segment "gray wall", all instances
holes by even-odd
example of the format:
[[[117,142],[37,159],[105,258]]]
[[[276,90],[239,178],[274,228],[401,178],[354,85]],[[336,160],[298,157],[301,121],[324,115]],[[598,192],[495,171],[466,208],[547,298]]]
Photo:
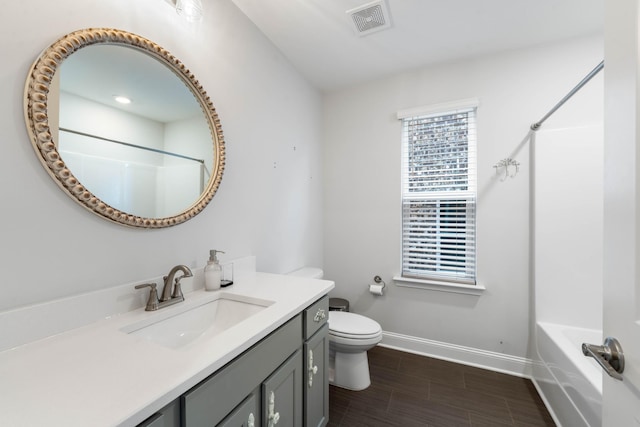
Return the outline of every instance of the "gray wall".
[[[530,284],[530,180],[528,131],[530,125],[541,117],[603,59],[603,39],[594,37],[574,40],[565,43],[440,65],[405,73],[327,94],[324,101],[325,233],[325,276],[337,282],[333,295],[349,298],[354,310],[378,320],[385,331],[431,340],[522,357],[527,357],[532,295]],[[478,282],[487,288],[482,297],[397,287],[391,277],[400,274],[401,207],[400,188],[400,123],[396,118],[397,110],[479,97],[478,124]],[[544,124],[545,128],[575,126],[582,123],[603,122],[603,79],[600,75]],[[493,165],[509,156],[521,163],[520,174],[503,182],[496,177]],[[378,297],[368,294],[366,286],[378,274],[387,282],[386,295]],[[577,154],[567,162],[580,162]]]
[[[0,19],[0,50],[3,56],[0,84],[0,128],[3,154],[0,172],[2,211],[0,226],[0,269],[2,273],[0,311],[39,302],[166,274],[173,265],[183,263],[193,267],[205,265],[210,247],[225,250],[227,259],[249,255],[256,255],[259,271],[286,272],[301,265],[322,265],[321,171],[321,97],[231,2],[222,0],[206,0],[204,21],[195,25],[187,23],[177,16],[170,1],[146,0],[77,1],[73,0],[39,1],[5,3]],[[22,111],[23,88],[29,67],[44,48],[66,33],[87,27],[111,27],[129,31],[155,41],[180,59],[200,80],[219,113],[227,145],[226,171],[216,197],[200,215],[179,226],[162,230],[133,229],[107,222],[82,208],[61,191],[40,164],[27,136]]]
[[[531,307],[529,219],[529,161],[528,128],[603,58],[602,39],[592,38],[426,68],[326,94],[324,98],[299,75],[275,47],[228,1],[208,0],[203,23],[186,24],[174,13],[169,0],[57,1],[8,2],[0,18],[4,64],[0,85],[0,123],[5,161],[0,169],[2,208],[0,260],[2,271],[0,311],[160,275],[176,263],[202,267],[210,247],[228,251],[227,258],[256,254],[259,271],[286,272],[303,265],[324,265],[326,277],[336,281],[335,295],[350,298],[354,310],[378,320],[386,331],[519,356],[527,356]],[[147,37],[174,53],[199,78],[219,111],[227,143],[227,168],[219,192],[203,213],[186,223],[166,230],[138,230],[112,224],[84,210],[60,191],[41,166],[26,135],[22,110],[23,87],[28,69],[41,50],[67,32],[86,27],[116,27]],[[487,290],[481,297],[395,287],[391,278],[399,273],[400,253],[400,128],[395,116],[397,110],[472,97],[480,98],[478,117],[479,150],[478,277]],[[602,80],[598,77],[547,123],[548,127],[561,127],[602,120]],[[513,157],[523,165],[517,178],[499,183],[492,166],[505,157]],[[389,284],[383,298],[367,294],[366,287],[377,273]]]

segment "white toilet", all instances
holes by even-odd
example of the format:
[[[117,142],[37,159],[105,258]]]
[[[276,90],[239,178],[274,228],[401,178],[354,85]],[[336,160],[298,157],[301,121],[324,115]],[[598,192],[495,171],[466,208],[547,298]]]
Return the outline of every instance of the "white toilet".
[[[367,352],[381,341],[382,335],[382,328],[376,321],[361,315],[344,311],[329,311],[329,340],[330,344],[329,367],[329,382],[336,386],[355,391],[364,390],[370,385],[370,379]],[[288,274],[295,276],[320,279],[324,276],[321,269],[306,267]]]
[[[357,391],[366,389],[370,384],[370,378],[367,351],[375,346],[382,340],[382,329],[376,321],[361,315],[349,312],[335,311],[329,311],[329,339],[330,343],[329,374],[329,382],[336,386]]]

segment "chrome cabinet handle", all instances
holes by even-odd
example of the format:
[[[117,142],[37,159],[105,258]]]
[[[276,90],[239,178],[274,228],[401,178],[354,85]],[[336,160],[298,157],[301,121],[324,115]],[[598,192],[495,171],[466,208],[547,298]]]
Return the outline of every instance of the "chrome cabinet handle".
[[[247,427],[255,427],[255,418],[253,413],[250,413],[248,418]]]
[[[324,309],[318,309],[318,310],[314,317],[314,322],[319,322],[325,319],[326,319],[326,314]]]
[[[268,413],[268,427],[272,427],[276,425],[278,423],[280,416],[278,412],[275,412],[275,395],[273,391],[271,391],[270,394],[269,398]]]
[[[609,376],[622,381],[623,378],[621,374],[624,372],[624,355],[619,342],[615,338],[607,337],[602,346],[585,343],[582,344],[582,351],[585,356],[592,357],[596,360],[601,367],[606,371]]]
[[[313,365],[313,351],[309,349],[308,362],[308,386],[310,389],[313,385],[313,380],[314,376],[318,371],[318,367]]]

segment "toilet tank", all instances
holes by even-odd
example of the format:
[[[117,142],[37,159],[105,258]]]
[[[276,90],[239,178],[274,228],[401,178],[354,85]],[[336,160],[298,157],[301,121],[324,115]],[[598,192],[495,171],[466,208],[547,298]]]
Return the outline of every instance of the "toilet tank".
[[[292,276],[308,278],[315,279],[323,279],[323,270],[319,268],[315,267],[304,267],[293,271],[286,274]]]

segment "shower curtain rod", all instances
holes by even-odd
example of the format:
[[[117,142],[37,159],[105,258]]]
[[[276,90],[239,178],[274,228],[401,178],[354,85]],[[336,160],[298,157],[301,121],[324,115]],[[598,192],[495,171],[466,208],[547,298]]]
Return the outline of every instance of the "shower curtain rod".
[[[537,122],[531,125],[531,130],[536,131],[540,128],[543,123],[559,108],[568,100],[590,80],[599,72],[604,68],[604,61],[602,61],[579,83],[543,117]]]
[[[194,158],[180,154],[143,146],[106,138],[91,134],[60,127],[59,130],[61,131],[83,136],[118,144],[129,147],[153,152],[166,155],[185,159],[197,162],[203,164],[205,163],[203,159]]]

